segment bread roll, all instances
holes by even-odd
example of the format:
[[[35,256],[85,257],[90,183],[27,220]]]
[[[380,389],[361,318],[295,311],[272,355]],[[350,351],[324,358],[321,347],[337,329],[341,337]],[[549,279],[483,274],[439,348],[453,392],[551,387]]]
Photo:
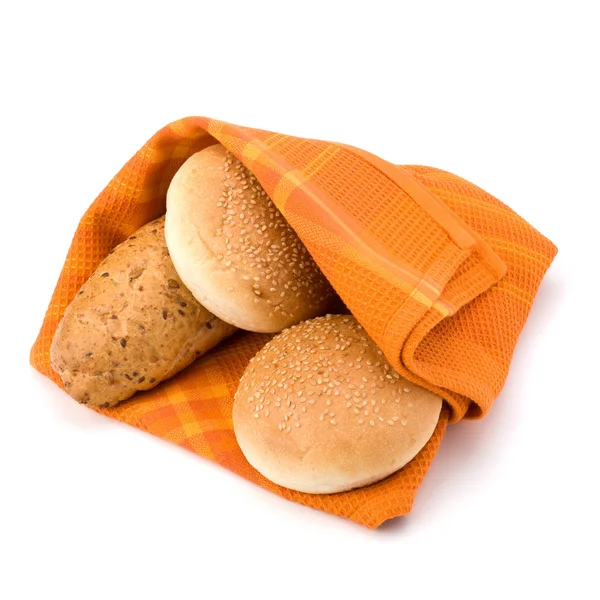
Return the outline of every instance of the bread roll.
[[[291,489],[314,494],[339,492],[367,485],[382,479],[401,468],[419,452],[430,438],[437,424],[442,404],[440,397],[406,380],[394,370],[354,317],[347,315],[326,315],[289,328],[271,340],[251,361],[241,379],[234,401],[233,416],[234,431],[241,449],[250,464],[271,481]]]
[[[277,332],[304,319],[325,314],[335,294],[304,246],[252,174],[219,143],[196,153],[186,161],[174,176],[167,193],[166,239],[175,266],[182,280],[200,302],[223,320],[244,329],[261,332]]]
[[[164,216],[143,227],[111,252],[80,290],[66,310],[53,339],[50,352],[52,367],[60,376],[69,394],[79,402],[98,407],[109,407],[133,395],[136,391],[149,389],[178,372],[235,331],[234,327],[218,319],[194,299],[177,275],[167,249],[164,236]]]

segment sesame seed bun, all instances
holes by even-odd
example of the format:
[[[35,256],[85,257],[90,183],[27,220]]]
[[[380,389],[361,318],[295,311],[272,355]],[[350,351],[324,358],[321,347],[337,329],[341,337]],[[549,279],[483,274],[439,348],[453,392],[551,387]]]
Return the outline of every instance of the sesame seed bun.
[[[432,435],[438,421],[442,404],[440,397],[406,380],[395,371],[355,318],[349,315],[328,315],[301,323],[284,331],[269,342],[249,363],[236,392],[233,410],[233,424],[238,443],[248,462],[264,476],[281,486],[308,493],[334,493],[364,486],[380,480],[403,467],[420,451]]]
[[[167,210],[165,228],[166,241],[175,267],[181,279],[197,300],[221,319],[240,328],[261,332],[277,332],[302,320],[325,314],[335,294],[304,246],[252,174],[221,145],[217,144],[196,153],[185,162],[174,176],[167,193]]]

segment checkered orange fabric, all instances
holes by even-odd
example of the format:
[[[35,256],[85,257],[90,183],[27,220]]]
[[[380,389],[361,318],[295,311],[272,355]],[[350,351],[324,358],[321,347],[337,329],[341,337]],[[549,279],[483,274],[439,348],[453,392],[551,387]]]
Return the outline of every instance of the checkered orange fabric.
[[[242,331],[170,380],[103,413],[178,444],[212,460],[283,497],[348,518],[371,528],[410,510],[417,490],[436,452],[448,422],[484,416],[504,385],[515,346],[541,281],[556,252],[555,246],[503,203],[472,184],[452,174],[429,167],[395,166],[362,150],[340,144],[293,137],[193,116],[170,124],[154,135],[111,181],[81,219],[30,358],[35,368],[61,385],[59,377],[50,369],[49,350],[53,334],[69,302],[107,253],[141,226],[165,212],[165,194],[172,176],[188,156],[219,141],[252,170],[346,304],[403,376],[443,396],[446,403],[433,438],[412,462],[386,480],[356,491],[329,495],[310,495],[284,489],[263,478],[244,459],[233,433],[231,415],[233,396],[247,362],[270,337]]]

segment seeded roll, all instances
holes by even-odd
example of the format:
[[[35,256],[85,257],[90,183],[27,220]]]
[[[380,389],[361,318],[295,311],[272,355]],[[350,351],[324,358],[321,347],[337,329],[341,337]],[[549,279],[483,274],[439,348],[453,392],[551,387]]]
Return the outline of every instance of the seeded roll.
[[[328,315],[301,323],[284,331],[270,341],[250,362],[240,381],[233,405],[233,424],[237,441],[248,462],[264,476],[275,483],[294,490],[315,494],[340,492],[374,483],[397,471],[417,455],[432,435],[440,415],[442,398],[408,381],[397,373],[354,317],[347,315]]]
[[[335,295],[331,287],[304,246],[252,174],[221,145],[217,144],[203,150],[190,157],[175,174],[167,193],[166,240],[178,274],[197,300],[223,320],[243,329],[260,332],[277,332],[302,320],[324,314],[330,307]]]
[[[109,254],[79,291],[66,310],[54,336],[50,351],[51,365],[60,376],[68,393],[79,402],[97,407],[108,407],[128,398],[138,391],[150,389],[172,376],[234,332],[236,328],[219,319],[200,304],[184,286],[171,261],[164,237],[164,216],[141,228]]]

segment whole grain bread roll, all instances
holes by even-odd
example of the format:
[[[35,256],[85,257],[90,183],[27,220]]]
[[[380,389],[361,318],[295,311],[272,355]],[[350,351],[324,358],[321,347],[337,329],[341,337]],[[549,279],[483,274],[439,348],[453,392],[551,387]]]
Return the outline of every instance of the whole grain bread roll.
[[[50,352],[52,367],[60,376],[68,393],[79,402],[97,407],[110,407],[138,392],[149,389],[180,371],[237,329],[219,319],[197,302],[178,276],[167,249],[164,233],[164,216],[142,227],[110,253],[80,290],[66,310],[54,336]]]

